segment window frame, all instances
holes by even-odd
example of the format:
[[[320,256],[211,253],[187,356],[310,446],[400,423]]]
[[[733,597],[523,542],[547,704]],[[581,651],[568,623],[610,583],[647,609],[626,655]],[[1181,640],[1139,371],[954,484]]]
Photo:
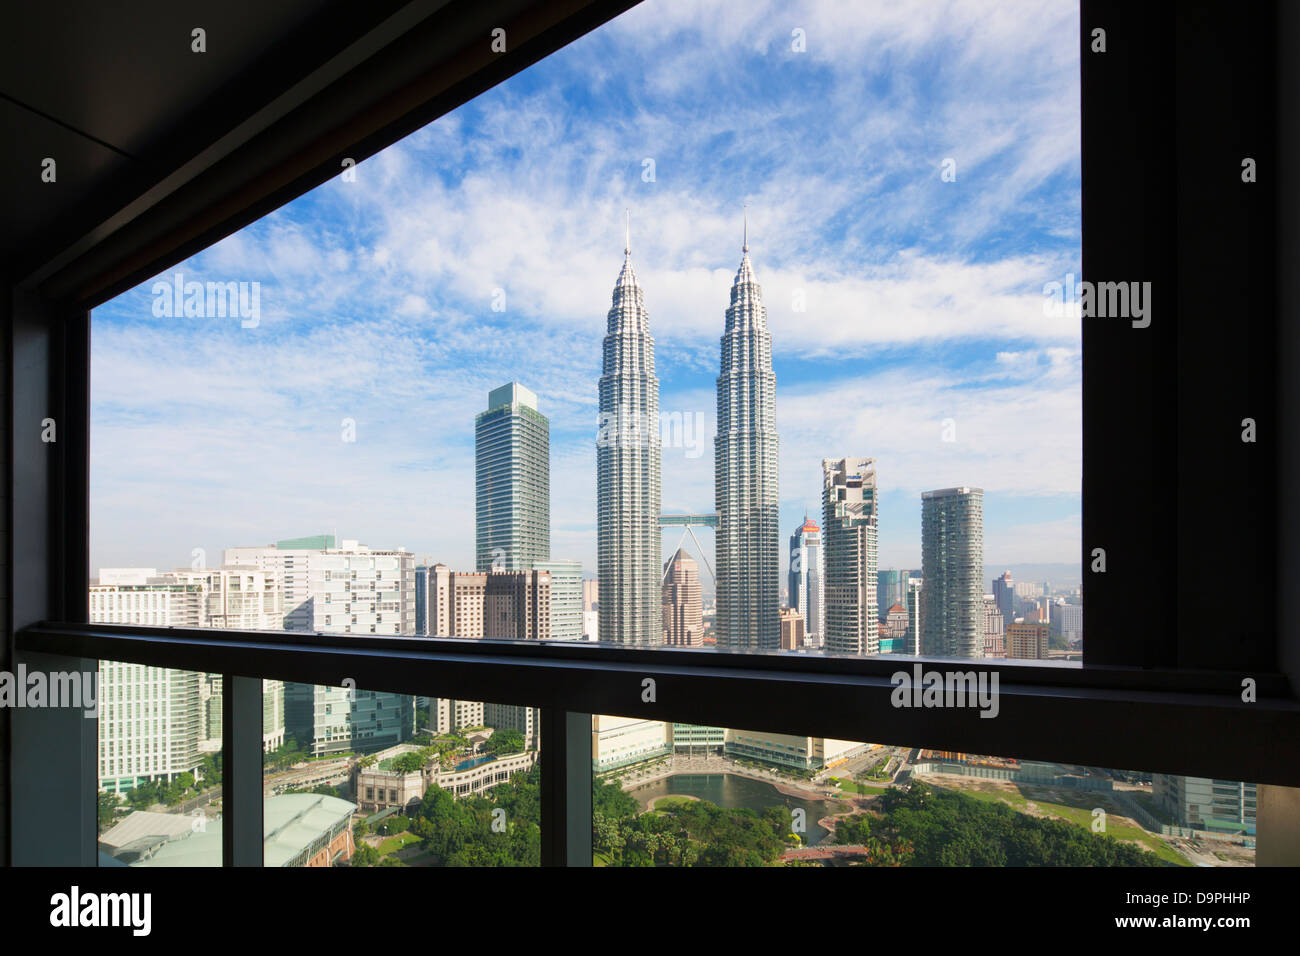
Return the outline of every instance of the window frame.
[[[334,153],[304,157],[288,183],[228,210],[224,219],[133,250],[122,231],[99,240],[116,255],[17,287],[8,284],[11,451],[10,658],[83,669],[105,659],[222,673],[226,683],[224,748],[230,821],[224,865],[260,865],[261,679],[331,684],[346,674],[371,689],[542,707],[544,864],[590,865],[590,714],[603,713],[846,738],[1300,787],[1300,768],[1282,746],[1300,735],[1300,708],[1283,668],[1297,656],[1271,600],[1261,603],[1263,624],[1226,646],[1222,670],[1198,669],[1213,638],[1192,611],[1206,605],[1183,572],[1204,558],[1180,532],[1199,487],[1177,482],[1197,429],[1178,419],[1181,358],[1177,323],[1155,321],[1144,339],[1122,326],[1084,322],[1083,566],[1088,569],[1094,545],[1107,548],[1108,571],[1084,577],[1089,626],[1082,668],[963,660],[955,668],[999,673],[1004,717],[984,722],[973,711],[893,709],[889,674],[916,658],[861,659],[497,641],[219,631],[88,623],[90,309],[324,181],[338,169]],[[1088,275],[1146,278],[1171,291],[1169,314],[1196,315],[1195,277],[1180,271],[1180,254],[1209,240],[1207,227],[1180,238],[1178,225],[1195,184],[1168,173],[1171,153],[1197,105],[1177,96],[1206,41],[1176,10],[1083,0],[1080,31],[1084,266]],[[1260,454],[1242,473],[1259,480],[1258,500],[1240,502],[1250,575],[1280,601],[1283,569],[1293,578],[1297,549],[1270,518],[1280,503],[1281,427],[1270,452],[1213,442],[1219,455]],[[48,805],[51,814],[94,804],[96,735],[63,716],[26,713],[11,724],[7,750],[14,789],[45,743],[72,762],[59,775],[70,795]],[[491,67],[348,143],[337,131],[330,144],[364,158],[549,51],[537,47],[510,67]],[[1260,316],[1261,353],[1277,363],[1295,357],[1295,342],[1282,336],[1272,289],[1280,270],[1267,255],[1245,307]],[[1230,137],[1279,170],[1284,150],[1261,121],[1278,105],[1270,93],[1239,108]],[[1272,239],[1274,188],[1264,183],[1244,201],[1223,186],[1204,186],[1210,203],[1248,205],[1244,216]],[[43,848],[51,858],[94,864],[92,811]],[[569,40],[631,4],[591,4],[567,26]],[[10,806],[10,860],[32,858],[11,819],[32,805],[23,798]],[[33,441],[33,427],[47,415],[60,423],[57,444]],[[1268,399],[1277,371],[1260,367],[1249,400]],[[1111,49],[1104,55],[1090,53],[1092,28],[1104,21]],[[206,185],[210,204],[232,201],[228,182]],[[1258,702],[1240,700],[1246,677],[1257,682]],[[1258,418],[1277,424],[1283,409],[1269,405]],[[642,700],[642,680],[655,680],[656,700]],[[1155,596],[1134,610],[1132,595],[1144,591]],[[1263,16],[1240,29],[1269,30]],[[1258,75],[1274,77],[1274,63],[1264,62]],[[1222,752],[1207,753],[1207,733]]]

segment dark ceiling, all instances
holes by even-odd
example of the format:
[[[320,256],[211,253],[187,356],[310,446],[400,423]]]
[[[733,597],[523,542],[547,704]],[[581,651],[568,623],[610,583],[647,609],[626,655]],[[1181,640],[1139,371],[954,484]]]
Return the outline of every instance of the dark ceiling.
[[[9,4],[1,16],[0,45],[0,277],[78,306],[96,304],[338,172],[338,155],[366,156],[579,36],[633,4],[595,0],[368,0],[364,3],[328,0],[134,0],[127,4],[75,0],[53,4]],[[495,25],[506,27],[511,49],[504,55],[488,50]],[[192,51],[194,28],[205,30],[206,52]],[[47,157],[56,160],[54,183],[41,179]]]

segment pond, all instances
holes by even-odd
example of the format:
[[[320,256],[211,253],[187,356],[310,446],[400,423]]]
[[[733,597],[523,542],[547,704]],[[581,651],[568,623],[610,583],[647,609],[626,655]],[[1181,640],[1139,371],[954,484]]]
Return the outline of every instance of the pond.
[[[638,800],[644,810],[656,798],[668,795],[680,795],[696,797],[724,808],[748,808],[760,813],[766,808],[776,806],[802,808],[806,811],[807,831],[805,845],[816,845],[830,832],[817,824],[818,820],[832,813],[837,807],[837,802],[814,798],[791,796],[778,790],[774,785],[763,781],[728,773],[714,774],[677,774],[631,788],[627,792]]]

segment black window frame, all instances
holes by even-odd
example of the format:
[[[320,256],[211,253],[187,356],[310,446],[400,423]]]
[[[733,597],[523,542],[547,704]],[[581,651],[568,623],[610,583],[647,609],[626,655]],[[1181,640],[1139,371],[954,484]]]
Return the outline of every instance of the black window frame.
[[[1292,742],[1300,737],[1296,640],[1279,626],[1286,585],[1300,582],[1299,511],[1281,493],[1300,472],[1297,442],[1282,433],[1298,394],[1282,374],[1300,354],[1278,290],[1292,285],[1287,256],[1296,250],[1297,190],[1269,174],[1300,154],[1296,134],[1273,123],[1293,107],[1278,70],[1300,37],[1300,19],[1282,4],[1252,19],[1221,2],[1140,4],[1082,0],[1080,25],[1084,273],[1097,279],[1150,280],[1158,294],[1149,329],[1101,319],[1084,321],[1083,563],[1089,624],[1082,668],[960,660],[961,669],[999,673],[1002,717],[986,722],[970,710],[902,710],[891,707],[889,676],[912,657],[853,659],[687,649],[185,629],[87,623],[90,310],[337,174],[339,156],[366,157],[632,5],[574,2],[572,12],[515,57],[493,60],[402,112],[394,108],[350,140],[326,123],[320,102],[295,118],[333,133],[313,155],[281,158],[279,186],[244,196],[231,186],[255,178],[244,162],[257,138],[218,175],[195,182],[179,204],[147,211],[148,229],[108,234],[72,261],[5,283],[10,440],[8,656],[82,668],[115,659],[225,675],[226,865],[260,865],[261,679],[334,684],[345,675],[372,689],[542,707],[544,864],[590,865],[590,715],[603,713],[1293,786],[1300,785]],[[35,738],[60,741],[79,764],[55,772],[71,791],[62,807],[94,805],[95,737],[65,718],[43,715],[9,731],[5,752],[10,775],[9,860],[27,861],[29,848],[15,854],[15,814],[29,806],[19,786]],[[1237,555],[1233,573],[1257,583],[1262,596],[1247,615],[1228,615],[1196,536],[1199,522],[1216,521],[1220,549]],[[93,811],[84,826],[46,847],[50,859],[94,863]],[[1230,308],[1251,342],[1229,357],[1216,320]],[[1213,380],[1224,409],[1200,393],[1209,358],[1224,362],[1236,378]],[[1220,502],[1230,498],[1232,524],[1205,513],[1206,481]],[[1241,443],[1236,420],[1249,411],[1259,424],[1260,442]],[[32,437],[47,414],[59,422],[59,441],[44,446]],[[1243,155],[1257,159],[1261,180],[1246,186],[1237,173]],[[1106,572],[1088,573],[1096,546],[1106,549]],[[303,133],[286,125],[261,134],[287,140]],[[1106,53],[1091,51],[1097,28],[1106,30]],[[1256,682],[1258,700],[1241,699],[1245,679]],[[656,700],[641,699],[646,677],[655,679]],[[1213,479],[1194,469],[1212,461]]]

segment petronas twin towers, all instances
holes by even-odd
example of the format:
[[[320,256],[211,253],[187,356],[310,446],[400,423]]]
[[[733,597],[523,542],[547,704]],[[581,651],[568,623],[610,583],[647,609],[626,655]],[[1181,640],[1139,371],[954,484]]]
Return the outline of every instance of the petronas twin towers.
[[[717,645],[721,648],[757,650],[779,648],[778,440],[774,416],[775,377],[772,369],[771,344],[761,292],[748,257],[747,226],[742,261],[733,283],[721,348],[720,371],[717,381],[717,427],[715,459]],[[600,640],[631,645],[661,644],[661,446],[654,348],[642,292],[631,266],[630,247],[625,247],[625,260],[614,289],[603,348],[603,365],[599,388],[599,430],[597,442],[597,516]]]
[[[597,555],[599,590],[599,637],[603,641],[632,645],[662,644],[660,574],[661,447],[658,428],[658,380],[655,373],[654,347],[642,294],[630,261],[630,248],[625,247],[625,260],[613,292],[612,306],[608,313],[599,391],[599,416],[597,444]]]

